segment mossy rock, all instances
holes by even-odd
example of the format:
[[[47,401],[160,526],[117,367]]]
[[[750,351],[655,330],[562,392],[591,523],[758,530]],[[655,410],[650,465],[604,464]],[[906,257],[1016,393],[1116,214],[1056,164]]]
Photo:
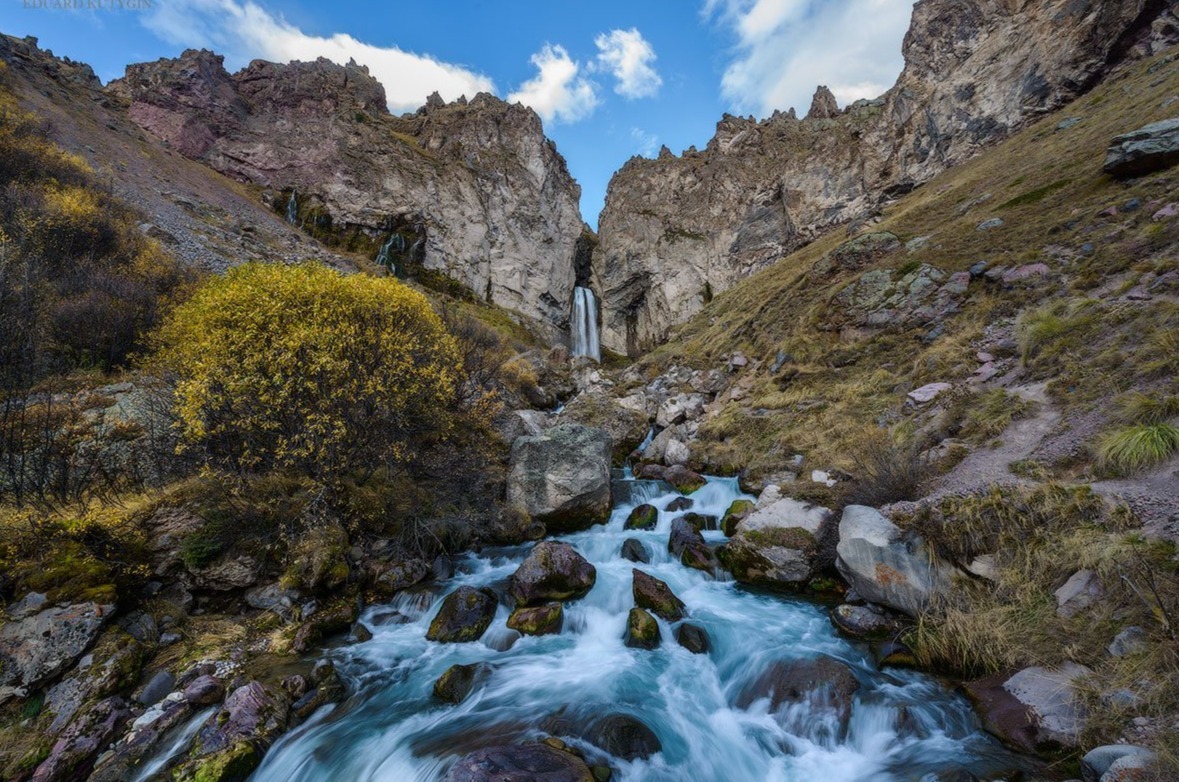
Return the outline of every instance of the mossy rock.
[[[260,764],[263,753],[249,741],[238,741],[229,748],[178,769],[174,778],[176,782],[244,782]]]
[[[433,693],[436,698],[454,704],[461,703],[470,693],[476,684],[490,674],[492,668],[487,662],[463,665],[454,665],[447,669],[435,682],[433,688]]]
[[[626,633],[624,639],[626,647],[652,650],[658,647],[661,641],[661,635],[658,624],[654,617],[644,609],[635,607],[631,609],[628,615]]]
[[[117,589],[114,583],[114,573],[109,566],[99,560],[81,544],[69,541],[56,543],[43,557],[24,562],[13,569],[12,576],[20,591],[31,591],[45,594],[49,604],[94,602],[100,604],[112,604],[117,602]]]
[[[670,622],[677,622],[685,617],[685,605],[671,590],[666,583],[647,574],[637,569],[632,569],[632,575],[633,579],[632,590],[636,606],[649,610]]]
[[[658,520],[658,509],[649,504],[643,504],[634,508],[629,515],[624,525],[624,529],[629,530],[650,530],[655,528]]]
[[[680,563],[686,567],[709,573],[715,572],[718,562],[715,556],[707,546],[693,545],[686,547],[681,554]]]
[[[711,530],[719,529],[717,517],[710,515],[695,513],[687,513],[680,517],[698,531]]]
[[[527,635],[539,636],[560,633],[563,623],[563,606],[560,602],[532,608],[524,607],[516,608],[507,621],[508,627]]]
[[[437,614],[431,623],[426,636],[428,640],[444,643],[460,643],[477,641],[486,632],[494,617],[498,603],[496,595],[490,590],[464,586],[447,596]]]
[[[774,547],[792,549],[807,552],[813,552],[817,546],[817,541],[814,535],[805,529],[794,527],[778,527],[746,531],[741,534],[748,542],[760,548]]]
[[[721,529],[727,537],[731,537],[736,533],[738,525],[755,510],[756,505],[753,501],[742,499],[732,502],[722,518],[721,525]]]

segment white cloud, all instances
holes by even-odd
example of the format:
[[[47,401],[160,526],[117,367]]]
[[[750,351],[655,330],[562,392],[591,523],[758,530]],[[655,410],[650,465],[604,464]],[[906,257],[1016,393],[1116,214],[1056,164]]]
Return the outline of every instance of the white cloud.
[[[636,153],[645,157],[654,157],[659,149],[659,139],[657,135],[646,132],[636,127],[631,129],[631,138],[636,144]]]
[[[655,50],[635,27],[628,30],[617,29],[599,35],[594,39],[599,52],[597,59],[599,67],[611,73],[618,80],[614,91],[628,99],[635,99],[655,96],[662,84],[662,79],[652,66],[656,58]]]
[[[910,20],[914,0],[843,0],[834,3],[823,0],[706,0],[701,11],[705,19],[716,19],[732,30],[738,40],[734,55],[722,78],[722,92],[734,110],[764,116],[777,109],[796,108],[801,115],[806,112],[817,84],[827,84],[841,104],[879,96],[891,86],[902,67],[901,44]]]
[[[519,102],[534,109],[544,121],[575,122],[592,114],[599,101],[594,83],[580,74],[582,65],[572,59],[562,46],[546,44],[542,49],[531,57],[531,61],[538,69],[537,76],[523,84],[506,98],[510,102]]]
[[[329,37],[310,35],[248,0],[167,0],[156,4],[143,20],[146,26],[169,43],[188,47],[212,49],[226,56],[228,66],[235,70],[254,58],[282,62],[323,57],[345,65],[351,58],[369,68],[372,75],[384,85],[390,110],[396,113],[415,109],[423,104],[428,95],[437,90],[446,101],[495,90],[492,79],[471,70],[427,56],[404,51],[396,47],[380,47],[364,43],[347,34],[336,34]]]

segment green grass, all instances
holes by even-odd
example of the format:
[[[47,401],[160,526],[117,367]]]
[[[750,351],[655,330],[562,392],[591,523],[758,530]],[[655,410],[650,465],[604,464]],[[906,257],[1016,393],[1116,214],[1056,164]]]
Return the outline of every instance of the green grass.
[[[1140,472],[1164,462],[1179,450],[1179,427],[1164,423],[1136,424],[1109,433],[1102,438],[1098,449],[1097,462],[1100,470],[1117,475],[1129,475]]]
[[[1151,425],[1164,423],[1179,417],[1179,396],[1161,396],[1135,391],[1123,396],[1118,402],[1118,409],[1117,418],[1125,424],[1142,424]]]

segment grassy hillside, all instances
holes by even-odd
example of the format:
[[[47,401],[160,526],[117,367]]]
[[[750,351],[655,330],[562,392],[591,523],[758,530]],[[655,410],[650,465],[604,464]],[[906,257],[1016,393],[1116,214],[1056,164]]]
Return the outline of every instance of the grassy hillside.
[[[723,293],[644,362],[651,372],[674,363],[709,367],[738,349],[762,363],[745,399],[728,405],[701,430],[707,465],[716,468],[747,466],[755,472],[772,472],[795,452],[806,453],[813,465],[851,466],[849,456],[868,433],[899,424],[906,392],[929,382],[965,380],[978,366],[977,352],[1009,335],[1019,340],[1030,380],[1050,380],[1049,393],[1074,416],[1092,409],[1129,388],[1179,391],[1179,292],[1173,284],[1143,301],[1125,297],[1146,274],[1160,276],[1179,269],[1179,219],[1152,217],[1175,196],[1175,169],[1123,183],[1101,173],[1105,151],[1112,136],[1179,113],[1179,66],[1163,55],[1137,64],[1107,80],[1089,95],[891,204],[870,222],[831,234]],[[939,330],[896,323],[870,329],[848,328],[844,302],[835,296],[868,271],[890,270],[895,281],[927,264],[948,273],[967,271],[981,261],[990,269],[1045,263],[1047,275],[1011,284],[974,279],[957,313],[944,319]],[[899,239],[898,249],[880,252],[855,269],[822,274],[826,258],[852,238],[871,232],[889,232]],[[767,371],[779,356],[786,358],[777,374]],[[995,217],[1003,221],[998,227],[979,229]]]

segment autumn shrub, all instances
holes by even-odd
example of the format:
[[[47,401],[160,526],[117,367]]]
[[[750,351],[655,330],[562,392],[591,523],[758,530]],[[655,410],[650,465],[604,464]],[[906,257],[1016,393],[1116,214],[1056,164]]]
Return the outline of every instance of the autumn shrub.
[[[185,447],[197,449],[209,464],[241,474],[276,469],[292,469],[322,480],[355,471],[370,472],[404,463],[450,428],[460,361],[455,343],[423,296],[393,279],[342,274],[320,264],[290,266],[246,264],[206,283],[171,314],[157,334],[155,360],[160,369],[176,377],[175,405]]]

